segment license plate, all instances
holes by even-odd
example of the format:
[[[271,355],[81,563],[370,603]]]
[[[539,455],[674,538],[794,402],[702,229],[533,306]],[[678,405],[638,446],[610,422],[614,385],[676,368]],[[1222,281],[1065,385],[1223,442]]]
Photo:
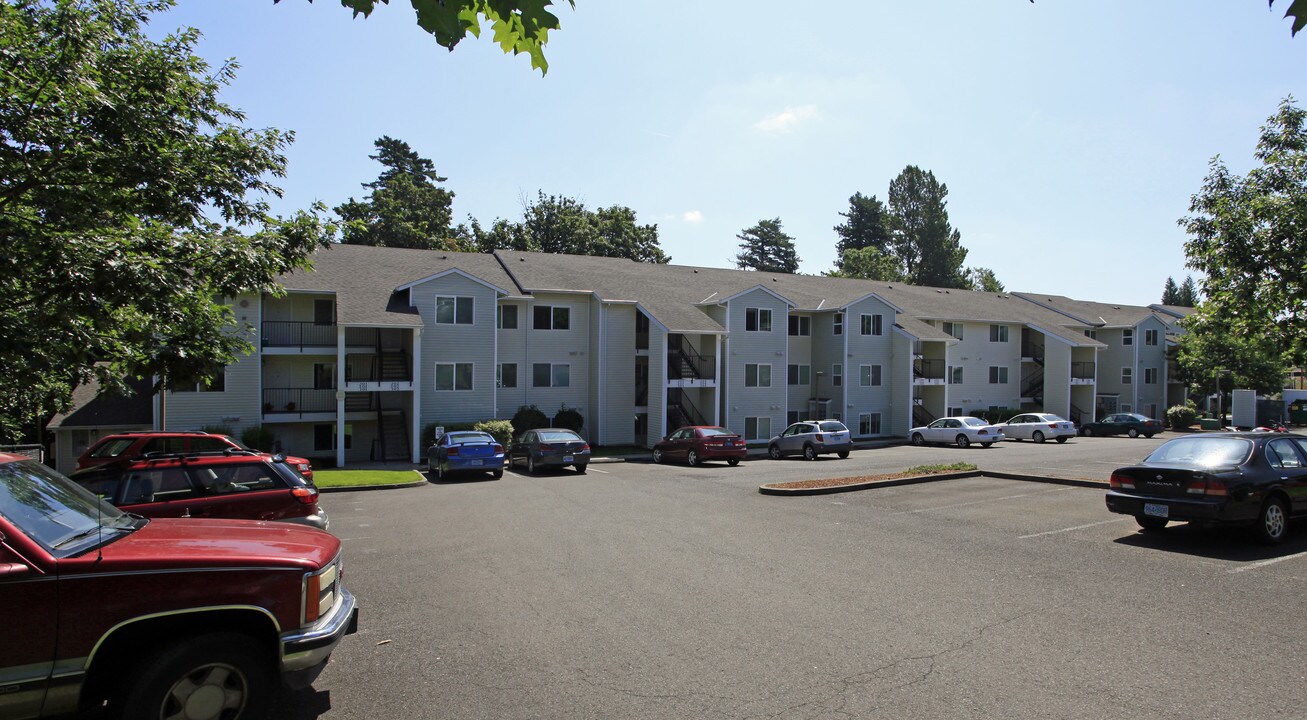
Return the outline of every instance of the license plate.
[[[468,463],[469,466],[483,466],[483,461],[479,459],[475,459],[473,460],[469,460]]]
[[[564,463],[573,462],[574,458],[574,457],[570,455],[565,455],[562,460]]]
[[[1162,504],[1145,503],[1144,508],[1144,514],[1150,516],[1164,518],[1169,517],[1169,506]]]

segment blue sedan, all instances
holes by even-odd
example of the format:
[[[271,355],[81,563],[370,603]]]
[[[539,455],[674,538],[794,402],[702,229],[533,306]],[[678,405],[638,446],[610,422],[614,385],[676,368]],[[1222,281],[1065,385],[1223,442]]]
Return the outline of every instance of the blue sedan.
[[[443,481],[454,473],[489,472],[497,479],[503,477],[505,462],[505,451],[503,445],[487,432],[456,431],[443,434],[427,450],[427,471],[433,474],[436,481]]]

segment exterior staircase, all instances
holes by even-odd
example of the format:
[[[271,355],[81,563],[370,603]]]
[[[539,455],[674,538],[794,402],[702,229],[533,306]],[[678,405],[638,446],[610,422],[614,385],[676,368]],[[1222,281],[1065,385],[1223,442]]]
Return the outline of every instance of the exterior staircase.
[[[374,449],[374,461],[392,462],[390,461],[405,462],[411,459],[408,426],[405,414],[402,410],[378,410],[377,417],[379,449]]]

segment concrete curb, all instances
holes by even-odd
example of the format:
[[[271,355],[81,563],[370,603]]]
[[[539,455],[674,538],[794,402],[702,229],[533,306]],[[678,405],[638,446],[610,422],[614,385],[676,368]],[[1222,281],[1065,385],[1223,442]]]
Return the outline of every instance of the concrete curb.
[[[329,487],[318,487],[319,493],[330,493],[352,491],[366,491],[411,488],[429,484],[429,482],[424,476],[421,480],[405,483],[401,483],[381,485],[341,486]]]
[[[760,494],[792,497],[831,494],[926,483],[938,481],[979,477],[989,477],[1022,481],[1073,486],[1105,490],[1109,488],[1107,483],[1095,481],[977,470],[964,472],[929,475],[816,488],[779,488],[763,485],[758,488]]]

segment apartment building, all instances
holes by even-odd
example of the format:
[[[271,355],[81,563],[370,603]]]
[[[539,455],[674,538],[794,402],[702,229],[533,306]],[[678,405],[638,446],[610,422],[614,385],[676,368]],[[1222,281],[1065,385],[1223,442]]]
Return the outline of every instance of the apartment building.
[[[1046,410],[1080,421],[1092,417],[1100,397],[1124,394],[1104,376],[1117,376],[1117,347],[1099,336],[1119,329],[1018,293],[984,293],[850,279],[637,263],[622,259],[506,251],[480,254],[338,245],[316,253],[313,269],[284,276],[285,295],[233,299],[238,331],[247,333],[257,351],[228,367],[222,380],[210,387],[174,388],[163,397],[167,428],[268,426],[290,452],[343,464],[379,460],[417,461],[422,430],[427,425],[511,417],[522,405],[535,405],[549,416],[566,406],[583,414],[586,437],[595,445],[648,447],[680,424],[719,424],[761,443],[798,418],[831,417],[846,421],[856,438],[901,436],[936,417],[999,408]],[[1138,349],[1151,348],[1143,331],[1166,328],[1140,320]],[[1149,396],[1129,395],[1128,405],[1139,407]]]

